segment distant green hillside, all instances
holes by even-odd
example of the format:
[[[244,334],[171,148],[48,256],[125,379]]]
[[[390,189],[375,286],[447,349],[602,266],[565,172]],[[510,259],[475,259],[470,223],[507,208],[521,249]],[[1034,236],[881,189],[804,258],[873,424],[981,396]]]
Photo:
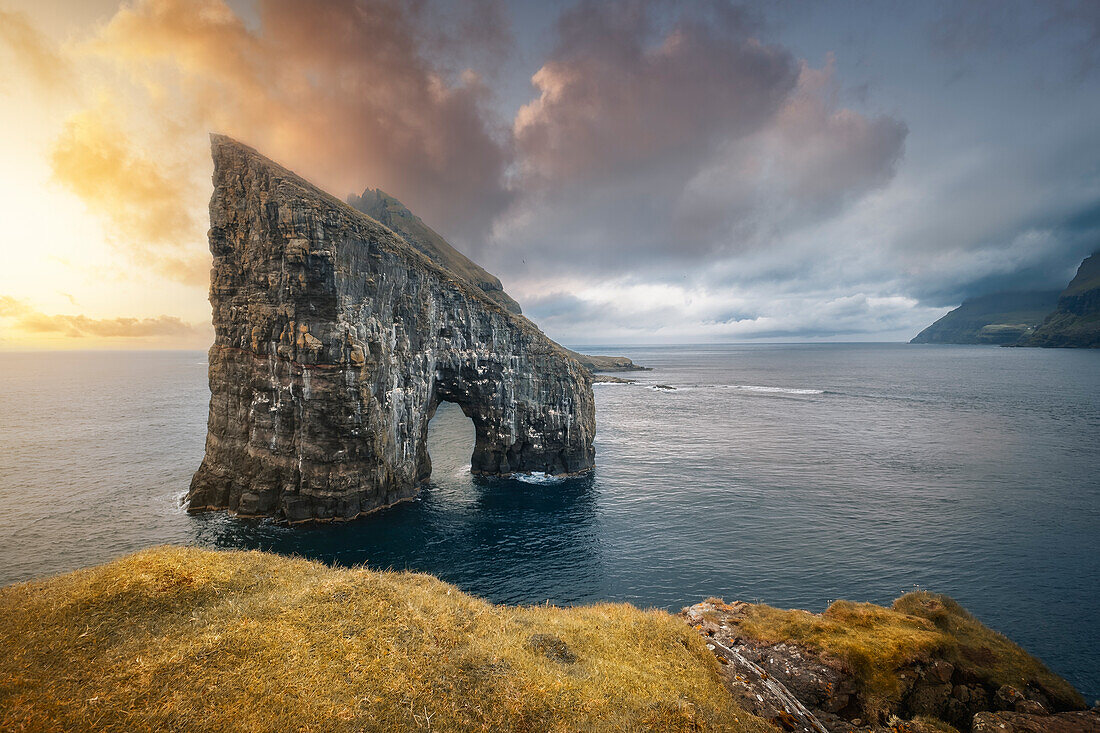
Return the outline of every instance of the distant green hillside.
[[[1030,291],[997,293],[966,300],[957,308],[944,316],[913,338],[910,343],[921,344],[1013,344],[1036,328],[1055,307],[1058,301],[1059,291]]]
[[[1080,266],[1075,276],[1058,299],[1056,308],[1035,331],[1021,340],[1019,346],[1100,348],[1100,251],[1085,259]]]

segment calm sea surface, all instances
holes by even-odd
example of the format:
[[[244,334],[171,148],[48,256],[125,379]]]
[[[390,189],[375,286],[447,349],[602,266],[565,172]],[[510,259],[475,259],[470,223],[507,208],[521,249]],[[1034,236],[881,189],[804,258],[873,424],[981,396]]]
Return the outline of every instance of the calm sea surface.
[[[173,543],[294,553],[329,562],[424,570],[495,602],[574,604],[606,599],[674,609],[712,595],[817,610],[838,598],[886,603],[915,586],[947,593],[1075,683],[1091,701],[1100,689],[1100,351],[892,345],[757,345],[745,346],[602,349],[595,353],[624,353],[655,370],[637,374],[637,385],[597,385],[597,470],[588,477],[563,481],[483,480],[468,474],[474,428],[457,408],[442,407],[431,425],[433,480],[418,500],[349,524],[300,528],[183,512],[178,504],[202,455],[208,393],[203,352],[0,354],[0,583],[19,581],[102,562],[151,545]]]

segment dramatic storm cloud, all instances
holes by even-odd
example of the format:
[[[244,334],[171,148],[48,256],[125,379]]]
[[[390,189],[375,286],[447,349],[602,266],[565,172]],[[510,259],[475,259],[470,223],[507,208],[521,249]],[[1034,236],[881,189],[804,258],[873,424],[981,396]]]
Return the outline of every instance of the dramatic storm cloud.
[[[0,287],[40,315],[85,303],[91,322],[132,319],[137,325],[173,312],[182,324],[207,321],[209,131],[236,136],[338,196],[377,186],[398,197],[445,237],[495,274],[549,334],[570,343],[751,339],[906,339],[966,297],[1004,289],[1057,288],[1100,242],[1100,14],[1091,0],[895,3],[622,0],[546,3],[487,0],[334,0],[320,4],[281,0],[102,0],[51,11],[36,3],[0,0],[0,94],[6,97],[0,197],[9,229],[4,247],[10,265]],[[87,338],[98,331],[53,321]]]
[[[901,122],[885,117],[871,119],[838,106],[832,66],[815,70],[782,47],[760,43],[743,13],[727,10],[683,12],[668,28],[656,30],[647,4],[586,3],[565,14],[560,24],[558,49],[532,78],[541,95],[517,113],[515,135],[522,173],[522,196],[502,231],[520,241],[522,258],[586,272],[596,267],[620,273],[631,266],[691,267],[691,260],[768,244],[778,233],[830,214],[846,201],[890,180],[907,131]]]

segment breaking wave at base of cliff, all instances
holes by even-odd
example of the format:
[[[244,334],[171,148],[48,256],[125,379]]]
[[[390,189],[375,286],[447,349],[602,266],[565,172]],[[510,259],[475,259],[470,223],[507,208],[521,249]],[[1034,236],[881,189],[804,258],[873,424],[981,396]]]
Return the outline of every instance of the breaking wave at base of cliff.
[[[541,472],[534,472],[530,473],[514,473],[509,477],[524,483],[543,485],[549,485],[561,483],[564,479],[561,477],[548,474]]]

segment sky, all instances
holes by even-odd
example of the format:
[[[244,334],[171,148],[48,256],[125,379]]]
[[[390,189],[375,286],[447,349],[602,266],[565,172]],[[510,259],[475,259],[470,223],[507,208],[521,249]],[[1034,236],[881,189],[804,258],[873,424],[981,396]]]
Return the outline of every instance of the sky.
[[[206,230],[210,184],[209,131],[234,136],[341,198],[374,187],[390,192],[500,281],[548,335],[568,345],[785,341],[905,341],[966,298],[1002,290],[1059,289],[1100,242],[1100,5],[1092,0],[925,2],[775,0],[755,3],[646,1],[344,0],[310,3],[293,0],[0,0],[0,349],[206,348],[211,341]]]

